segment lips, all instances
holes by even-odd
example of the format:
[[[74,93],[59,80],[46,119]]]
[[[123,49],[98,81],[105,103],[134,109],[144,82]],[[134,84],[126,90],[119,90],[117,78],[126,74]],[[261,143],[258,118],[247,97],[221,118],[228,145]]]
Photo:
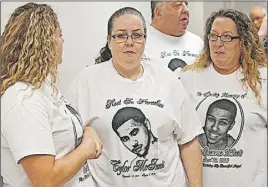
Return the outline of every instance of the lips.
[[[184,17],[186,18],[182,18],[180,21],[184,24],[187,24],[188,22],[188,18]]]
[[[213,140],[217,139],[220,135],[215,133],[209,132],[208,134],[210,139],[214,139]]]
[[[224,52],[222,51],[217,51],[213,53],[220,54],[224,54]]]
[[[139,145],[134,147],[134,149],[132,149],[132,152],[137,153],[141,151],[142,145],[141,144]]]
[[[135,54],[135,52],[133,51],[126,51],[123,53],[131,54]]]

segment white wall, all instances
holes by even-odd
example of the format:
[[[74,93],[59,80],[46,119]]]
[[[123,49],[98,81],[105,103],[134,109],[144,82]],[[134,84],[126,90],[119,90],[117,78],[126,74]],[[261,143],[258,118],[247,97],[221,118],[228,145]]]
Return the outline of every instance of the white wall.
[[[65,40],[63,56],[63,62],[60,66],[59,76],[60,80],[60,84],[59,86],[61,91],[65,92],[71,82],[80,70],[86,66],[94,64],[94,59],[98,54],[100,48],[104,46],[106,40],[107,24],[109,18],[114,11],[125,6],[131,6],[138,9],[143,15],[148,25],[151,23],[151,16],[150,1],[145,2],[43,2],[51,5],[58,14],[59,19],[63,32],[63,36]],[[204,25],[205,21],[212,11],[214,11],[225,6],[231,6],[223,2],[189,2],[190,18],[189,30],[202,37],[203,37]],[[25,2],[1,2],[1,33],[2,33],[10,15],[16,7],[25,4]],[[248,7],[255,3],[247,3]]]
[[[234,3],[234,4],[233,8],[237,9],[237,10],[245,12],[248,16],[250,11],[254,6],[259,6],[264,7],[267,11],[267,0],[266,1],[266,2],[264,1],[260,2],[262,1],[256,2],[258,1],[254,2],[238,2]]]
[[[97,55],[101,47],[103,47],[106,41],[107,23],[109,18],[114,11],[125,6],[131,6],[138,9],[143,15],[148,25],[151,23],[151,15],[150,2],[43,2],[52,5],[58,14],[59,19],[63,32],[63,36],[65,40],[63,56],[63,62],[60,66],[59,76],[60,80],[60,88],[63,93],[66,90],[71,82],[80,70],[86,66],[94,64],[94,59]],[[189,29],[201,36],[203,35],[203,15],[202,2],[198,2],[194,3],[189,3],[190,12],[195,12],[195,17],[192,13],[190,17],[190,22]],[[26,2],[2,2],[1,11],[1,33],[2,33],[10,15],[14,10],[17,7],[24,4]]]
[[[140,10],[144,15],[147,20],[150,19],[149,11],[149,2],[142,2],[136,3],[130,2],[126,3],[120,2],[46,2],[53,7],[58,14],[59,21],[63,31],[63,37],[65,41],[63,55],[63,62],[60,66],[59,76],[60,80],[60,88],[63,93],[66,90],[71,82],[79,71],[86,66],[94,64],[94,60],[100,48],[105,44],[107,23],[110,16],[116,9],[126,6],[132,6]],[[1,34],[12,11],[18,6],[24,4],[24,2],[2,2],[1,11]]]

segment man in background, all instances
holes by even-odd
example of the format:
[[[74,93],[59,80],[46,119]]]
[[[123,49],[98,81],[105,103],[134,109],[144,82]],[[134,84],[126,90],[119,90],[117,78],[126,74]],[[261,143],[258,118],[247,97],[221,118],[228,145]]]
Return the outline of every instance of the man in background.
[[[257,30],[258,32],[260,28],[264,17],[265,17],[266,13],[266,9],[262,7],[258,6],[254,7],[253,7],[250,12],[249,16],[252,22],[255,26]]]
[[[147,38],[143,59],[152,61],[152,63],[160,63],[168,67],[170,62],[174,59],[180,60],[188,64],[192,64],[199,55],[203,47],[203,40],[198,36],[187,30],[189,22],[189,11],[187,5],[189,4],[185,1],[172,1],[168,2],[162,1],[151,1],[152,21],[151,25],[148,27]]]

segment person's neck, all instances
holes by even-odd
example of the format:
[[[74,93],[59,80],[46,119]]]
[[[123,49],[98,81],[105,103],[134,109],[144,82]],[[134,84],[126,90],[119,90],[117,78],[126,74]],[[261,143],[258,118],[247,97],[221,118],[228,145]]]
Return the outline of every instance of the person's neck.
[[[157,30],[163,33],[164,34],[171,36],[178,37],[180,37],[186,33],[186,31],[182,32],[173,33],[175,32],[171,30],[166,29],[168,28],[163,27],[161,23],[154,21],[152,21],[151,26],[155,28]]]
[[[123,77],[134,81],[135,80],[139,79],[142,76],[143,72],[143,68],[141,64],[139,64],[135,67],[131,69],[127,69],[120,65],[120,64],[113,60],[113,62],[112,63],[115,69],[118,73],[120,75]]]
[[[239,63],[228,69],[225,69],[218,67],[213,63],[213,66],[216,71],[221,74],[226,75],[230,74],[234,72],[240,67],[240,63]]]
[[[227,137],[224,137],[224,138],[220,140],[216,143],[210,144],[212,143],[207,142],[207,144],[210,149],[217,150],[221,150],[227,148]]]

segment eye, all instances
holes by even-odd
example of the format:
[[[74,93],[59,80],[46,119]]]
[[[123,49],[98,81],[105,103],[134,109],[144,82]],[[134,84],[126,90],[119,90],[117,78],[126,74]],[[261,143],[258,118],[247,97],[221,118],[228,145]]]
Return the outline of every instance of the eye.
[[[221,121],[218,123],[222,126],[227,126],[229,124],[225,121]]]
[[[130,133],[131,136],[136,136],[138,134],[139,130],[138,128],[134,128]]]
[[[212,39],[216,39],[218,36],[216,34],[212,33],[208,36]]]
[[[174,3],[173,6],[175,9],[179,9],[182,5],[182,2],[177,2],[179,3]]]
[[[214,118],[210,117],[209,117],[206,119],[210,122],[215,122]]]
[[[117,36],[116,34],[117,38],[121,39],[125,39],[127,36],[127,34],[117,34]]]
[[[139,33],[133,33],[132,36],[133,38],[138,39],[142,38],[143,35]]]
[[[231,40],[232,37],[229,35],[222,35],[222,39],[227,41]]]
[[[125,136],[120,138],[122,142],[126,142],[129,141],[129,137]]]

